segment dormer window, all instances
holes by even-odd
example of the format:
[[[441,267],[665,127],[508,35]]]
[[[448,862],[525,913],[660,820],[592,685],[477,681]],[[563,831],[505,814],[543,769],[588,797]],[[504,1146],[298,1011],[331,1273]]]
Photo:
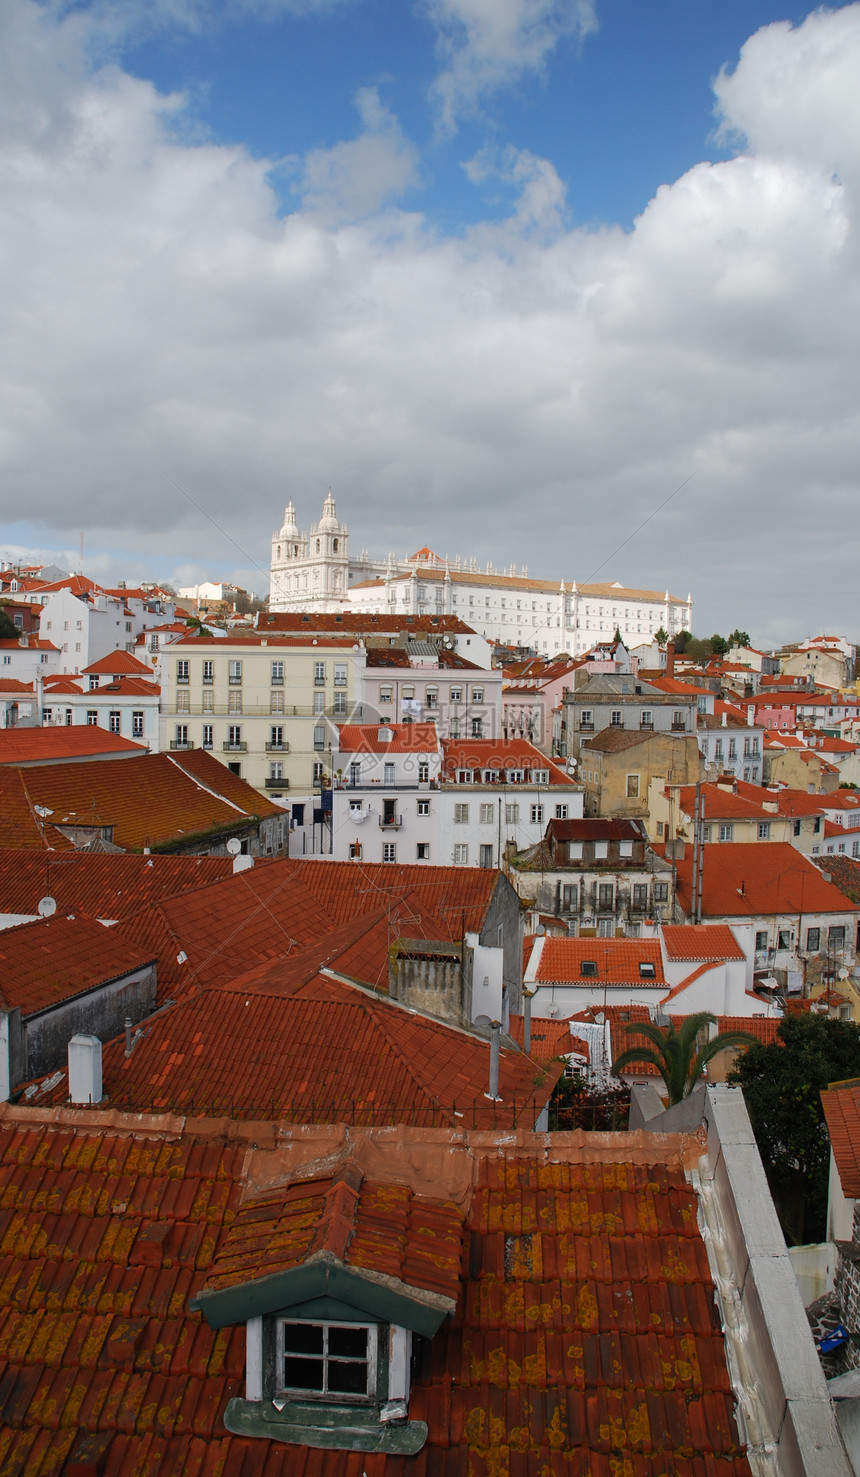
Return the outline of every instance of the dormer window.
[[[276,1335],[276,1379],[281,1392],[309,1399],[332,1399],[367,1403],[377,1397],[377,1377],[379,1330],[377,1326],[362,1324],[313,1323],[302,1320],[278,1320]]]
[[[544,769],[535,769],[531,771],[531,778],[533,784],[549,784],[549,771]]]
[[[524,771],[521,769],[507,769],[507,781],[510,783],[522,783],[524,779]]]
[[[458,783],[469,784],[473,782],[473,773],[471,769],[458,769],[456,776]]]

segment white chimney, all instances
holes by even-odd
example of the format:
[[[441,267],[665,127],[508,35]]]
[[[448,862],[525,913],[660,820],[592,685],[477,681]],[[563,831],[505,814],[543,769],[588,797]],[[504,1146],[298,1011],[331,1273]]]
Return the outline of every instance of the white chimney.
[[[249,854],[238,854],[233,857],[232,870],[234,874],[247,870],[253,867],[254,863],[254,857]]]
[[[102,1096],[102,1044],[97,1036],[80,1033],[70,1039],[68,1047],[68,1070],[70,1098],[73,1105],[100,1103]]]

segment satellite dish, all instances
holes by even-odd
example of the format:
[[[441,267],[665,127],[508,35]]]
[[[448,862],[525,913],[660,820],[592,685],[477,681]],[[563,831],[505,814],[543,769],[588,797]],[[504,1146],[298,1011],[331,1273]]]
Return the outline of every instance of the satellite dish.
[[[841,980],[848,980],[850,972],[847,968],[843,967],[838,970],[838,978]]]
[[[57,907],[56,899],[49,895],[42,898],[38,905],[38,911],[40,916],[44,918],[49,918],[55,914]]]
[[[475,1019],[473,1023],[476,1027],[482,1030],[489,1031],[492,1023],[490,1017],[485,1014],[479,1014]]]
[[[236,856],[240,854],[241,850],[241,841],[237,838],[230,838],[226,844],[227,853],[232,856]]]

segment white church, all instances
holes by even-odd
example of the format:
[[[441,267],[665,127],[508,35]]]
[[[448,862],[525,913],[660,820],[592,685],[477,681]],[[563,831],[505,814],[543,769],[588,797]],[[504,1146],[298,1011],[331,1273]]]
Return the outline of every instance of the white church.
[[[273,612],[310,611],[324,614],[350,610],[393,615],[456,615],[490,641],[533,648],[549,657],[563,651],[575,656],[612,637],[617,628],[629,649],[645,644],[662,628],[669,636],[692,628],[692,596],[683,599],[660,591],[625,587],[617,582],[577,585],[576,580],[555,582],[528,578],[527,569],[498,571],[490,564],[480,571],[476,559],[448,561],[425,546],[409,557],[372,559],[365,549],[358,558],[349,558],[349,529],[338,520],[334,497],[329,489],[320,520],[306,534],[299,532],[292,500],[286,507],[283,526],[272,537],[270,608]]]

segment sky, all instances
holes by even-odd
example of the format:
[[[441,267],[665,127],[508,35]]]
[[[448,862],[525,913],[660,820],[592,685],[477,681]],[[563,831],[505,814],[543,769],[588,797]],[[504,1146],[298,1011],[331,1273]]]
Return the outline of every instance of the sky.
[[[228,579],[265,593],[272,535],[292,497],[303,529],[318,518],[329,485],[356,551],[408,553],[422,545],[554,580],[606,579],[693,596],[696,634],[746,628],[760,646],[831,630],[860,641],[854,594],[860,457],[858,210],[860,206],[860,3],[798,9],[785,0],[259,0],[5,0],[0,12],[0,555],[81,564],[96,579]]]

